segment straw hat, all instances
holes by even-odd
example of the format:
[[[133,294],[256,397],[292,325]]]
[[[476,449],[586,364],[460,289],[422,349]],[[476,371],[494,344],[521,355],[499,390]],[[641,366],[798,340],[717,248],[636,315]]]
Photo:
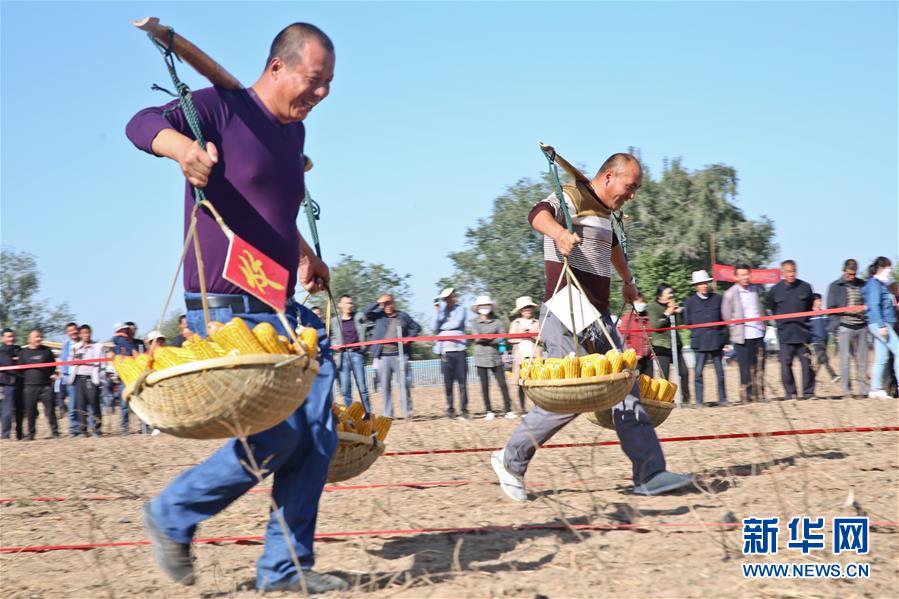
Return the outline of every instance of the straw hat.
[[[701,283],[711,282],[713,280],[708,274],[706,270],[701,270],[697,271],[693,271],[691,277],[691,285],[695,285]]]
[[[516,299],[515,308],[511,313],[514,316],[518,316],[521,310],[527,307],[536,308],[538,307],[533,301],[530,296],[522,296]]]
[[[475,301],[470,308],[473,312],[477,313],[478,307],[486,305],[495,306],[496,302],[487,295],[480,295],[482,296],[477,296]]]

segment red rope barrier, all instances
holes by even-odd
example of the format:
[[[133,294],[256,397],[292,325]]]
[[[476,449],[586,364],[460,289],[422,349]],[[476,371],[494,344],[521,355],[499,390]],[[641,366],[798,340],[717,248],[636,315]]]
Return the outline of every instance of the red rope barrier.
[[[800,435],[848,433],[853,432],[890,432],[899,431],[899,426],[884,426],[882,427],[851,427],[804,429],[761,432],[732,433],[659,438],[659,443],[672,442],[718,440],[764,437],[774,437]],[[462,449],[449,449],[385,452],[383,456],[406,456],[444,454],[485,452],[492,452],[503,448],[464,448]],[[620,445],[619,441],[608,441],[542,445],[540,449],[571,448],[607,446]]]
[[[677,528],[686,529],[719,528],[732,529],[743,525],[739,522],[693,522],[687,523],[665,522],[647,522],[643,523],[571,524],[513,525],[509,526],[490,525],[479,527],[452,527],[330,532],[316,533],[314,538],[322,540],[358,537],[387,537],[406,536],[418,534],[474,534],[498,532],[519,532],[549,530],[613,531],[617,530]],[[39,553],[64,550],[90,550],[100,548],[145,546],[151,544],[146,540],[58,545],[39,545],[12,547],[0,547],[0,553]],[[193,544],[219,544],[223,543],[244,544],[256,544],[264,541],[264,536],[217,537],[194,539]],[[869,524],[873,527],[898,527],[899,521],[876,521]]]
[[[385,344],[438,341],[459,341],[485,339],[528,339],[537,337],[537,333],[501,333],[497,334],[431,336],[404,337],[365,341],[349,344],[334,344],[331,349],[337,350]],[[633,329],[627,332],[664,332],[674,330],[686,330],[763,321],[772,321],[818,315],[823,315],[847,312],[859,312],[864,310],[865,306],[852,306],[843,308],[834,308],[816,311],[801,312],[771,316],[764,316],[715,322],[654,329]],[[74,360],[0,367],[0,371],[9,371],[70,365],[85,365],[113,361],[109,358],[98,358],[87,360]]]

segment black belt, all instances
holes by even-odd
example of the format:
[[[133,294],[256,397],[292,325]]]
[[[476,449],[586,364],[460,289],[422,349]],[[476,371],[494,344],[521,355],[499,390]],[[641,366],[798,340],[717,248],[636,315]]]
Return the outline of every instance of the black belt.
[[[253,297],[247,296],[235,296],[213,295],[207,297],[207,304],[210,309],[223,308],[229,308],[234,314],[253,313],[274,313],[275,310],[263,302]],[[198,298],[186,299],[186,306],[188,310],[203,310],[203,305],[202,300]]]

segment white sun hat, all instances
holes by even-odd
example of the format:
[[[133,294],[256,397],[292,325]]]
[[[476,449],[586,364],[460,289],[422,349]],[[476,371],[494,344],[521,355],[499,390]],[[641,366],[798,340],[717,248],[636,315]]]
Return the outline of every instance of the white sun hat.
[[[477,312],[478,307],[487,305],[491,306],[495,306],[496,302],[489,297],[489,295],[480,295],[482,296],[477,296],[475,301],[470,308],[473,312]]]
[[[713,279],[708,274],[706,270],[701,270],[697,271],[693,271],[691,277],[691,285],[695,285],[701,283],[711,282]]]

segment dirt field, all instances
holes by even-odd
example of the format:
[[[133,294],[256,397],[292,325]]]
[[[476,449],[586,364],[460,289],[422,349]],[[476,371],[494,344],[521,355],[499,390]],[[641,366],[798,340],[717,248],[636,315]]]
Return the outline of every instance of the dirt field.
[[[675,495],[647,498],[631,494],[630,465],[618,447],[543,449],[537,454],[528,476],[534,500],[524,505],[508,501],[496,484],[486,452],[423,456],[383,457],[366,474],[343,485],[421,482],[446,482],[442,485],[328,491],[322,499],[318,531],[327,532],[535,524],[637,524],[642,526],[604,530],[533,530],[344,538],[317,543],[317,569],[342,573],[354,582],[354,589],[334,597],[706,597],[887,597],[899,587],[899,527],[872,526],[869,556],[832,555],[829,523],[834,516],[868,515],[872,521],[899,521],[899,434],[892,432],[861,433],[663,443],[670,470],[696,472],[700,488]],[[203,459],[221,443],[181,440],[166,436],[110,436],[106,438],[7,442],[0,446],[0,496],[18,500],[0,508],[0,543],[3,547],[144,540],[139,517],[140,502],[156,494],[185,464]],[[170,584],[156,569],[146,546],[38,553],[0,554],[0,593],[6,597],[250,597],[260,544],[196,545],[199,580],[193,588]],[[730,408],[676,411],[659,430],[659,437],[848,426],[899,425],[896,400],[835,399],[836,386],[822,384],[819,399],[734,406]],[[414,394],[417,419],[396,422],[388,440],[388,451],[502,446],[518,421],[447,421],[443,416],[442,391],[418,388]],[[782,518],[779,555],[745,559],[758,562],[868,562],[872,568],[869,580],[743,579],[742,530],[701,525],[737,521],[747,516]],[[249,494],[201,527],[199,537],[261,536],[268,516],[267,494]],[[826,516],[827,548],[807,556],[787,548],[787,521],[795,515]],[[579,418],[553,439],[553,443],[615,440],[615,434]],[[29,501],[37,496],[70,496],[63,502]],[[483,405],[475,385],[470,385],[472,409]],[[81,499],[94,495],[122,495],[126,498],[102,501]],[[772,371],[768,378],[779,395],[781,387]],[[735,380],[728,380],[732,399],[737,397]],[[40,421],[39,437],[46,435],[46,421]]]

